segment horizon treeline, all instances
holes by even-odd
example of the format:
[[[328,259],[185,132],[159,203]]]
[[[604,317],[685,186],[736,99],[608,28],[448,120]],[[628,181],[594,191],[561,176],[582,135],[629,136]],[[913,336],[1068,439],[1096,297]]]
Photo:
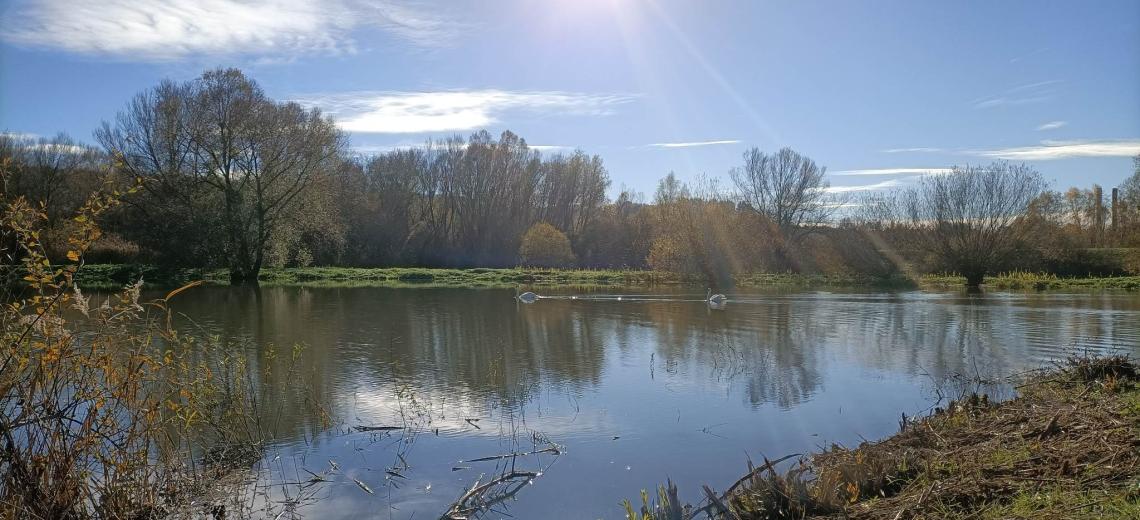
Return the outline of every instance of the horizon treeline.
[[[926,175],[907,188],[855,197],[829,189],[824,166],[793,150],[747,150],[726,187],[706,178],[687,185],[668,172],[651,197],[627,190],[608,200],[611,177],[600,157],[582,152],[542,154],[509,130],[497,136],[481,131],[372,155],[352,154],[334,121],[317,110],[270,99],[254,81],[235,69],[218,69],[186,82],[165,81],[139,95],[94,133],[99,148],[84,145],[63,134],[49,139],[0,134],[4,195],[39,203],[47,216],[42,233],[52,256],[66,257],[71,215],[97,190],[130,192],[102,224],[105,232],[85,260],[97,263],[146,263],[176,267],[225,267],[234,283],[254,283],[263,266],[562,267],[652,269],[699,275],[718,283],[729,283],[733,274],[752,272],[821,273],[885,277],[926,272],[959,272],[974,286],[986,275],[1009,270],[1045,271],[1065,275],[1140,273],[1140,259],[1132,249],[1140,245],[1140,156],[1133,172],[1122,172],[1120,190],[1106,192],[1100,186],[1053,191],[1030,166],[1005,162],[955,168],[948,174]]]

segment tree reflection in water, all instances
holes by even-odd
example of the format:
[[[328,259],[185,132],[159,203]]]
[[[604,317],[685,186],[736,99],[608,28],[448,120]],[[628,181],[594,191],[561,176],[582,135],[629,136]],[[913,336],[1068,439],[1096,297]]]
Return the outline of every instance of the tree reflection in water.
[[[278,372],[285,360],[270,353],[303,343],[307,389],[265,379],[262,400],[280,399],[277,406],[264,407],[278,425],[282,441],[277,456],[295,466],[289,478],[302,481],[327,470],[329,459],[343,468],[323,484],[322,517],[375,514],[378,500],[392,509],[393,518],[438,516],[479,482],[485,484],[512,471],[542,471],[551,461],[529,459],[524,467],[502,462],[459,462],[498,453],[527,453],[548,442],[566,448],[558,465],[519,493],[508,479],[494,492],[511,496],[512,513],[522,517],[542,516],[556,507],[580,507],[584,516],[612,516],[615,502],[670,474],[684,490],[728,479],[742,470],[734,464],[745,450],[775,454],[807,450],[826,439],[841,442],[882,435],[897,427],[898,413],[912,414],[930,404],[921,391],[953,374],[976,374],[989,378],[1039,366],[1072,347],[1099,349],[1140,345],[1140,299],[1123,295],[769,292],[732,295],[731,307],[711,311],[703,302],[667,301],[543,299],[532,305],[516,305],[512,290],[279,288],[202,288],[181,296],[176,309],[187,317],[186,329],[217,336],[247,353],[251,367]],[[326,404],[337,423],[333,428],[302,410],[314,402]],[[399,425],[397,433],[354,432],[355,425]],[[371,486],[376,495],[364,493],[352,478]],[[527,458],[554,457],[547,451]]]

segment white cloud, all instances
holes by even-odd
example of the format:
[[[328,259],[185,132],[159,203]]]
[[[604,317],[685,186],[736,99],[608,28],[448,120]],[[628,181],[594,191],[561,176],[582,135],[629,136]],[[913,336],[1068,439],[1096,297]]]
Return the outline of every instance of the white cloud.
[[[880,168],[876,169],[847,170],[828,172],[832,176],[897,176],[894,178],[868,184],[833,186],[824,190],[831,194],[846,194],[859,192],[878,191],[904,187],[912,184],[927,176],[936,175],[945,175],[953,172],[953,168]]]
[[[862,185],[840,186],[831,186],[824,189],[827,193],[838,194],[882,190],[900,187],[906,184],[899,179],[891,179],[875,183]]]
[[[1052,130],[1061,128],[1067,125],[1067,121],[1049,121],[1051,122],[1044,123],[1036,127],[1036,130],[1041,131]]]
[[[627,95],[602,95],[547,91],[467,90],[463,91],[409,92],[358,92],[295,98],[304,105],[319,107],[337,118],[339,127],[347,131],[365,133],[386,133],[390,134],[462,131],[483,128],[499,122],[505,114],[522,112],[548,114],[601,116],[612,114],[615,106],[631,101],[635,97]]]
[[[932,153],[944,151],[940,148],[930,147],[913,147],[911,148],[899,148],[882,150],[883,153]]]
[[[736,144],[741,142],[738,140],[712,140],[708,141],[680,142],[674,142],[654,143],[647,145],[648,147],[665,148],[682,148],[708,146]]]
[[[530,149],[542,152],[558,153],[570,151],[574,149],[574,147],[561,145],[527,145]]]
[[[370,155],[383,154],[391,152],[395,152],[399,149],[409,149],[426,148],[430,145],[426,143],[398,143],[386,145],[364,145],[352,146],[352,151],[362,155]],[[536,152],[560,153],[571,151],[576,148],[572,146],[552,145],[528,145],[526,146]],[[466,147],[466,144],[461,145]]]
[[[104,55],[152,61],[171,60],[192,55],[226,55],[230,54],[289,55],[307,52],[351,52],[355,49],[350,34],[354,29],[371,28],[383,30],[405,41],[418,45],[437,45],[453,38],[456,25],[436,15],[439,10],[418,9],[389,0],[326,0],[319,2],[304,0],[104,0],[97,2],[78,0],[39,0],[18,3],[10,7],[0,36],[14,44],[84,54]]]
[[[1140,154],[1140,138],[1129,140],[1091,141],[1042,141],[1041,145],[990,150],[976,151],[973,154],[985,157],[1013,160],[1050,160],[1080,157],[1128,157]]]
[[[834,176],[858,176],[881,175],[906,175],[945,174],[949,173],[953,170],[949,168],[880,168],[878,169],[868,169],[846,170],[834,171],[828,172]]]

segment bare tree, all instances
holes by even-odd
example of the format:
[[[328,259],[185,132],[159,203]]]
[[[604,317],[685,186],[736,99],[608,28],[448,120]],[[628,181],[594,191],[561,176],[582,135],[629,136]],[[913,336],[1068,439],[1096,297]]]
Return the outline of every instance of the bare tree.
[[[48,217],[48,229],[54,229],[58,221],[74,213],[101,181],[97,171],[101,157],[98,150],[78,143],[65,134],[61,133],[52,138],[16,136],[8,134],[0,134],[0,157],[11,157],[10,177],[7,181],[7,188],[12,196],[24,196],[30,201],[43,207]]]
[[[811,159],[785,146],[773,155],[764,154],[757,147],[744,152],[744,166],[731,170],[731,176],[744,205],[771,220],[789,239],[801,237],[803,229],[821,225],[829,220],[835,206],[826,194],[829,183],[824,179],[826,168],[819,166]]]
[[[965,277],[967,286],[976,287],[982,283],[985,276],[1003,267],[1012,259],[1032,232],[1033,226],[1021,225],[1032,204],[1047,186],[1038,172],[1025,164],[996,162],[986,166],[955,167],[950,174],[925,176],[916,187],[903,190],[896,199],[886,199],[883,203],[896,205],[886,210],[898,214],[897,223],[908,229],[918,248],[934,255],[949,269],[956,271]]]
[[[149,189],[158,205],[178,202],[193,208],[210,195],[217,196],[225,241],[223,254],[233,283],[255,283],[264,260],[265,247],[282,216],[292,209],[299,194],[306,189],[319,171],[333,168],[345,142],[332,121],[315,110],[307,110],[294,103],[278,103],[268,98],[257,84],[235,69],[210,70],[194,81],[181,84],[166,81],[150,91],[138,95],[118,117],[114,126],[106,122],[95,136],[108,151],[119,158],[124,171],[151,181]]]

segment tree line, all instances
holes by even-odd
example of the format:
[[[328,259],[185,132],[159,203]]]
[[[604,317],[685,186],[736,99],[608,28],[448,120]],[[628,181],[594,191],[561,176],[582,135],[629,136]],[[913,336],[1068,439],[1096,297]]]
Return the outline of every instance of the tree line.
[[[508,130],[497,136],[481,131],[369,156],[353,155],[333,120],[316,109],[270,99],[254,81],[235,69],[217,69],[185,82],[166,81],[135,96],[118,114],[95,131],[96,148],[62,135],[50,139],[0,135],[0,158],[7,166],[0,190],[39,203],[48,217],[43,233],[51,255],[66,256],[70,216],[97,190],[129,192],[104,222],[105,233],[89,253],[87,261],[149,263],[170,266],[227,268],[233,283],[255,283],[262,267],[323,265],[489,267],[516,266],[654,269],[693,274],[726,285],[734,274],[762,271],[888,276],[936,271],[960,273],[974,286],[988,274],[1010,269],[1043,270],[1066,274],[1119,274],[1140,269],[1135,253],[1113,249],[1140,247],[1140,161],[1109,202],[1101,187],[1053,192],[1031,166],[1006,162],[957,167],[948,173],[924,176],[908,188],[860,197],[843,197],[827,184],[825,167],[788,147],[772,153],[748,149],[725,187],[710,178],[684,183],[671,173],[661,179],[652,198],[625,189],[609,200],[610,176],[601,158],[584,152],[544,155]]]

